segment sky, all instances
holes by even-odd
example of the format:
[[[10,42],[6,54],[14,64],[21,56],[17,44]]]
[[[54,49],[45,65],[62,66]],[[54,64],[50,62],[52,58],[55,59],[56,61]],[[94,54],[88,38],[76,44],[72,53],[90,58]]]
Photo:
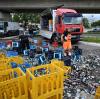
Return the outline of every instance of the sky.
[[[100,20],[100,14],[83,14],[83,18],[84,17],[88,18],[90,22],[91,22],[95,21]]]

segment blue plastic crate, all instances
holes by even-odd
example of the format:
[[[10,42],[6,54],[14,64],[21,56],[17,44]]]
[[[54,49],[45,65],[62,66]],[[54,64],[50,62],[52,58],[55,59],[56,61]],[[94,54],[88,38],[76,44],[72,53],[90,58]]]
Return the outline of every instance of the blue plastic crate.
[[[57,51],[55,52],[54,53],[54,58],[57,59],[61,60],[63,56],[62,53],[63,52],[59,52]]]
[[[47,46],[48,45],[46,41],[42,41],[42,46]]]
[[[27,62],[24,63],[24,64],[26,68],[30,68],[31,66],[32,65]]]
[[[7,51],[6,54],[7,58],[8,57],[18,56],[18,52],[12,51]]]
[[[45,64],[46,62],[46,57],[44,55],[40,54],[35,57],[38,61],[38,65]]]
[[[18,65],[18,67],[24,72],[26,72],[26,67],[22,64]]]
[[[26,57],[27,56],[29,55],[29,50],[24,50],[23,53]]]
[[[49,53],[47,54],[48,56],[48,60],[52,60],[54,56],[54,51],[51,50],[47,52]]]
[[[19,47],[19,42],[12,42],[12,47]]]
[[[35,35],[39,33],[37,31],[33,31],[34,36]]]
[[[37,39],[33,39],[34,44],[37,44],[38,42],[38,40]]]
[[[34,45],[30,45],[30,49],[36,49],[36,46]]]
[[[13,62],[11,62],[12,69],[13,68],[17,68],[17,63]]]
[[[58,48],[57,47],[55,51],[57,51],[60,52],[58,51],[62,52],[65,50],[61,47]]]
[[[30,64],[26,62],[23,64],[19,64],[18,67],[20,67],[23,72],[26,72],[26,69],[32,67],[31,64]]]
[[[6,48],[6,43],[2,42],[0,42],[0,49],[2,49]]]
[[[48,52],[49,50],[49,48],[47,47],[43,47],[42,50],[44,52]]]

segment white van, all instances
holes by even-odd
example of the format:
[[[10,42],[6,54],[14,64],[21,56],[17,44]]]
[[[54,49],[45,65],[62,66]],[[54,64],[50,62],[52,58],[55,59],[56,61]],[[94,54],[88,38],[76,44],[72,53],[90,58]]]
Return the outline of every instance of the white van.
[[[10,22],[4,21],[0,21],[0,33],[4,34],[5,33],[9,32],[10,31],[14,33],[15,32],[19,30],[20,30],[21,27],[20,26],[18,22]]]

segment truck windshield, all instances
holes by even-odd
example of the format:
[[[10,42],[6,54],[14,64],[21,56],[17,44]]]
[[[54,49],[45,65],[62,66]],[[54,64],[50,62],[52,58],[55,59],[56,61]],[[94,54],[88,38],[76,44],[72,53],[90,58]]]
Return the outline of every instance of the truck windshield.
[[[82,17],[64,17],[63,19],[63,23],[66,24],[81,24],[82,22]]]

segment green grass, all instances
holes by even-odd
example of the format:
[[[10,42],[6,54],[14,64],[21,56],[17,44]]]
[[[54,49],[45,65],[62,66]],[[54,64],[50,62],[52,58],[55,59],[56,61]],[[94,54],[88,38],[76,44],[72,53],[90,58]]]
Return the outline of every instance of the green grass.
[[[87,32],[84,34],[100,34],[100,32]]]
[[[100,43],[100,38],[96,37],[85,37],[81,40],[83,41],[90,42]]]

